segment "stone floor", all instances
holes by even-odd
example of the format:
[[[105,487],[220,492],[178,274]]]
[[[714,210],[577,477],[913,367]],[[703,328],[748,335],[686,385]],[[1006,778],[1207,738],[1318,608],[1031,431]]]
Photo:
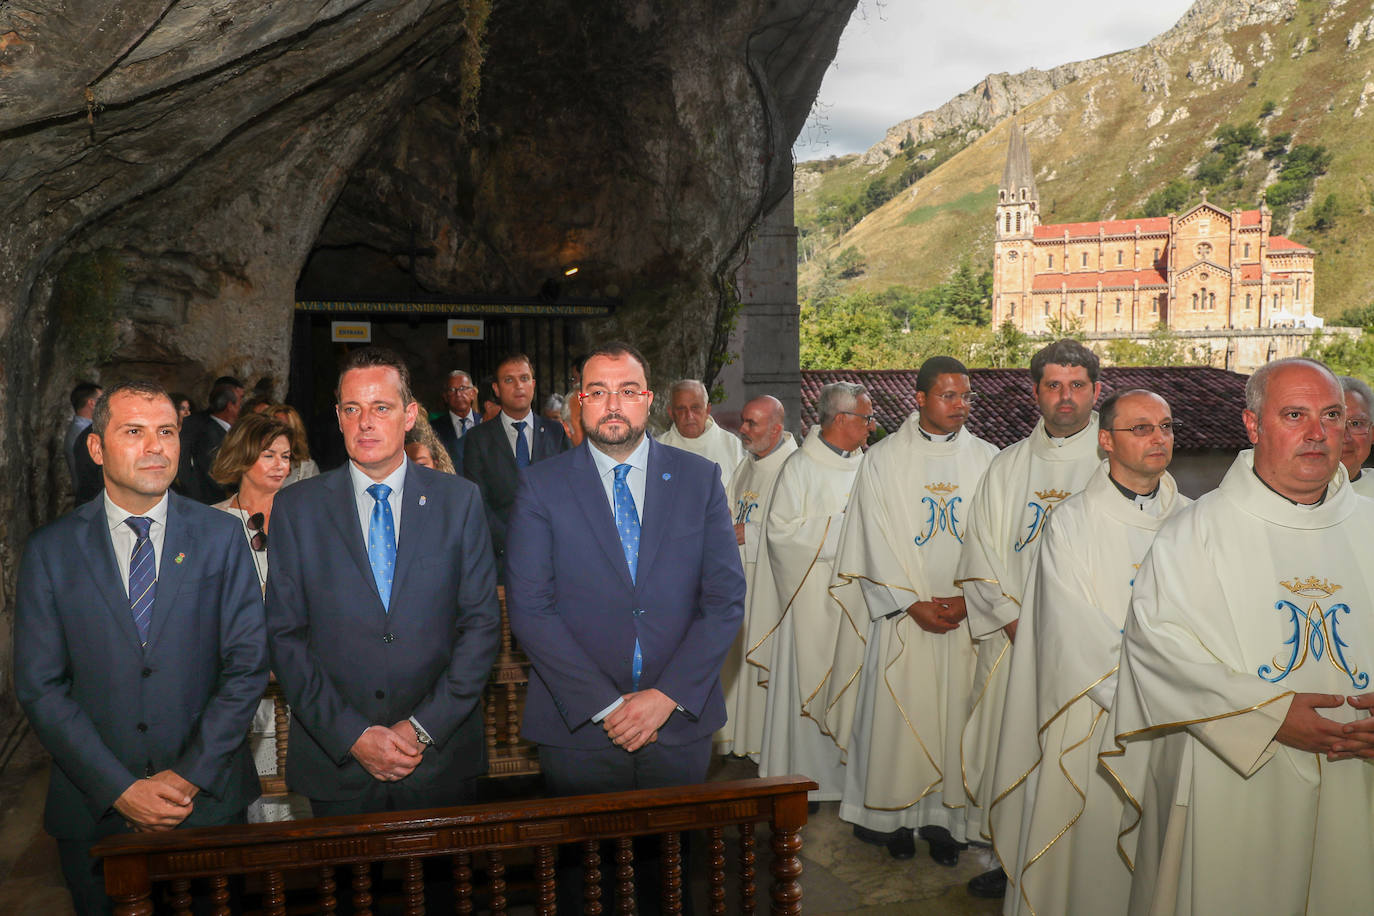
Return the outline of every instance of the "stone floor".
[[[918,842],[917,858],[897,863],[882,849],[854,840],[850,826],[837,819],[838,803],[824,803],[803,832],[803,908],[808,916],[831,914],[862,914],[866,916],[953,916],[1000,913],[1000,902],[970,898],[963,885],[969,878],[991,867],[989,850],[969,849],[955,869],[939,867],[927,857],[924,843]],[[0,914],[15,916],[70,916],[72,909],[58,869],[55,843],[42,831],[42,807],[48,776],[48,764],[30,736],[0,774]],[[717,759],[712,768],[711,780],[745,778],[754,775],[754,766],[746,761]]]

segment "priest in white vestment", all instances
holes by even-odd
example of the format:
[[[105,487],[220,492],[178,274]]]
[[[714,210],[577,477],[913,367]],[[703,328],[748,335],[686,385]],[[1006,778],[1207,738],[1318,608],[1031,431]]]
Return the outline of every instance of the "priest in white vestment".
[[[1374,898],[1374,737],[1370,672],[1374,667],[1374,570],[1367,558],[1374,539],[1374,503],[1355,495],[1339,459],[1345,427],[1345,400],[1336,378],[1318,362],[1290,358],[1260,367],[1247,384],[1244,422],[1254,449],[1241,452],[1219,486],[1163,525],[1139,572],[1124,633],[1117,691],[1109,724],[1115,741],[1101,756],[1128,799],[1119,847],[1134,867],[1128,911],[1133,914],[1345,914],[1369,912]]]
[[[895,859],[915,855],[914,833],[918,828],[935,862],[956,866],[963,841],[965,796],[959,766],[960,738],[977,656],[966,626],[963,597],[953,581],[972,493],[997,448],[964,429],[973,398],[967,368],[949,356],[928,358],[917,374],[917,412],[868,451],[858,475],[840,539],[831,593],[842,608],[831,675],[823,692],[826,729],[847,756],[840,817],[853,824],[860,840],[885,846]]]
[[[716,463],[720,471],[722,484],[728,492],[730,488],[730,476],[746,455],[738,436],[718,426],[710,415],[710,404],[706,389],[699,380],[683,379],[673,383],[670,389],[669,410],[673,425],[656,439],[664,444],[692,452]]]
[[[1115,850],[1123,802],[1097,759],[1115,689],[1121,634],[1137,569],[1163,521],[1188,502],[1166,470],[1173,454],[1175,420],[1167,403],[1157,395],[1139,388],[1111,394],[1100,407],[1099,446],[1108,455],[1083,490],[1060,503],[1046,522],[1027,583],[1014,645],[989,816],[995,851],[1007,870],[1010,883],[1003,914],[1076,914],[1102,916],[1125,913],[1131,873]]]
[[[1066,338],[1037,351],[1031,362],[1032,390],[1041,418],[1027,438],[1008,447],[994,459],[976,491],[955,582],[964,589],[970,635],[979,642],[971,705],[962,740],[962,773],[969,800],[968,838],[992,839],[985,824],[986,808],[993,798],[992,783],[1009,670],[1010,640],[1014,638],[1026,577],[1047,517],[1054,506],[1082,488],[1098,467],[1097,417],[1092,408],[1100,392],[1098,357],[1079,342]],[[975,896],[1000,897],[1005,893],[1006,877],[1000,867],[970,880],[969,889]]]
[[[735,529],[748,589],[744,622],[723,666],[722,677],[728,720],[716,737],[716,752],[749,757],[758,763],[762,740],[766,689],[758,683],[758,668],[748,663],[745,657],[750,605],[755,594],[754,575],[773,486],[784,462],[797,448],[793,435],[784,429],[785,411],[781,402],[770,396],[761,396],[746,403],[741,411],[740,439],[748,455],[735,470],[731,478],[729,497],[734,515]],[[776,601],[770,587],[767,602],[771,606]]]
[[[811,801],[839,800],[844,780],[839,749],[811,716],[810,705],[825,683],[834,653],[834,639],[840,607],[827,590],[833,579],[833,563],[845,511],[874,419],[871,399],[862,385],[838,381],[822,388],[817,404],[820,423],[810,430],[802,446],[786,460],[774,488],[765,526],[763,547],[755,571],[756,595],[750,612],[747,661],[758,669],[758,680],[768,688],[759,769],[759,776],[802,774],[816,781],[820,788],[811,794]]]
[[[1371,411],[1374,407],[1374,393],[1365,381],[1349,376],[1337,376],[1344,392],[1347,414],[1346,427],[1341,458],[1355,492],[1363,496],[1374,497],[1374,469],[1362,468],[1369,456],[1374,436],[1371,426]]]

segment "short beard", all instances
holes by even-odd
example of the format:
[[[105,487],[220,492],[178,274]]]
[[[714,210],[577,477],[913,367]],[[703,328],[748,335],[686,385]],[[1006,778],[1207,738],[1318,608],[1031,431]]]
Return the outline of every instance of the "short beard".
[[[645,426],[634,426],[624,415],[607,413],[600,418],[596,426],[589,426],[584,415],[582,419],[582,426],[585,438],[609,453],[620,452],[627,453],[637,447],[645,431]],[[600,431],[600,425],[609,420],[618,420],[627,426],[625,434],[608,434]]]

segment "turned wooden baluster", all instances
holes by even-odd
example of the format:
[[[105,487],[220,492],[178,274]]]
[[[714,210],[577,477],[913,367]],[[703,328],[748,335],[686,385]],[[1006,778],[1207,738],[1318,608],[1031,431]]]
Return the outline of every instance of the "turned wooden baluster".
[[[709,911],[712,916],[725,916],[725,853],[724,830],[721,826],[709,828],[708,835],[709,839],[707,847],[709,883]]]
[[[757,887],[756,882],[755,826],[752,822],[739,825],[740,845],[739,863],[741,880],[740,891],[741,902],[740,912],[748,916],[756,912],[756,899]]]
[[[489,761],[494,757],[497,744],[496,711],[496,685],[489,683],[484,690],[484,738],[487,751],[487,756]]]
[[[280,692],[273,698],[274,712],[274,731],[276,766],[276,776],[284,779],[286,771],[286,763],[290,722],[289,708],[284,697]]]
[[[423,916],[425,910],[424,895],[423,862],[418,858],[403,859],[402,895],[404,900],[404,911],[407,916]]]
[[[506,742],[512,748],[518,747],[520,741],[519,730],[519,714],[518,709],[517,686],[514,682],[507,682],[506,687]]]
[[[467,916],[473,912],[474,908],[472,896],[473,891],[471,861],[471,854],[466,852],[454,854],[452,871],[455,889],[455,912],[461,916]]]
[[[680,916],[682,909],[682,880],[681,835],[675,830],[662,835],[661,864],[661,893],[662,911],[669,916]]]
[[[330,866],[322,866],[319,870],[319,883],[318,887],[319,909],[322,914],[334,914],[337,910],[337,899],[336,895],[337,887],[334,868]]]
[[[772,840],[773,860],[771,866],[771,873],[773,878],[771,915],[776,916],[799,916],[801,912],[802,889],[798,879],[803,871],[800,855],[802,842],[799,830],[774,824]]]
[[[265,909],[270,916],[285,916],[286,911],[285,900],[285,887],[283,873],[279,870],[269,870],[264,874],[265,886],[263,900]]]
[[[603,911],[601,896],[600,843],[595,840],[589,840],[582,843],[583,855],[584,896],[583,909],[584,916],[602,916]]]
[[[228,879],[228,875],[212,875],[210,878],[211,890],[212,916],[230,916]]]
[[[556,887],[554,861],[555,856],[554,847],[549,845],[538,845],[535,852],[536,910],[539,916],[556,916]]]
[[[505,878],[505,865],[503,855],[500,851],[492,850],[487,853],[488,859],[488,872],[490,880],[491,906],[492,916],[503,916],[506,912],[507,901],[505,896],[507,885]]]
[[[371,916],[371,907],[373,900],[371,892],[371,864],[367,862],[359,862],[351,865],[352,883],[352,897],[355,916]]]
[[[616,842],[617,912],[623,916],[633,916],[637,911],[634,875],[634,859],[632,837],[616,837]]]
[[[154,908],[149,893],[135,895],[110,895],[114,902],[113,909],[115,916],[153,916]]]
[[[191,882],[189,878],[173,879],[170,883],[169,903],[176,916],[190,916],[192,901],[190,890]]]

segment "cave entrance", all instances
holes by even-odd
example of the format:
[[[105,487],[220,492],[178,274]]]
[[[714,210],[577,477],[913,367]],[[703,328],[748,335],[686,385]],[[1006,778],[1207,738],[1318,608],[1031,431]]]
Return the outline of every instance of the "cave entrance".
[[[535,409],[539,410],[550,394],[569,391],[572,363],[581,345],[580,323],[612,315],[618,303],[614,300],[559,299],[551,301],[534,297],[475,296],[440,300],[303,300],[295,303],[287,401],[300,411],[309,428],[312,454],[323,470],[340,465],[346,458],[334,413],[334,392],[340,360],[351,348],[371,344],[394,349],[409,365],[415,397],[430,414],[443,409],[441,390],[451,370],[468,370],[480,389],[482,378],[495,372],[499,360],[511,351],[529,355],[537,382]]]

